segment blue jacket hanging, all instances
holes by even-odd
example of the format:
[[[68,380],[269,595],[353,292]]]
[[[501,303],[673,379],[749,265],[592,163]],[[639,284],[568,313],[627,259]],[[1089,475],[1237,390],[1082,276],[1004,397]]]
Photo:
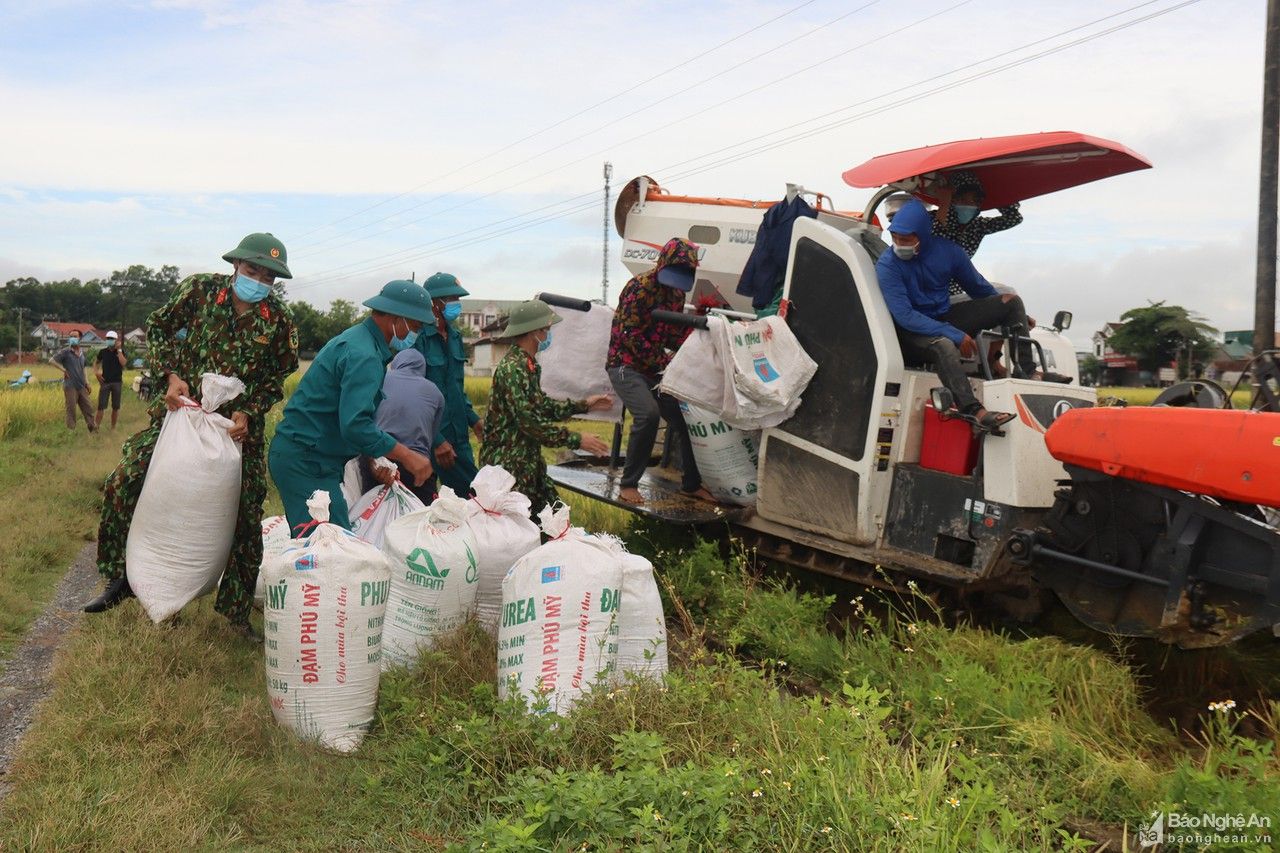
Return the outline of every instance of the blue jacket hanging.
[[[751,297],[753,308],[761,309],[772,301],[778,289],[783,285],[793,224],[800,217],[816,218],[818,212],[798,194],[789,201],[784,200],[772,206],[765,214],[757,231],[755,245],[740,277],[736,290],[737,294]]]

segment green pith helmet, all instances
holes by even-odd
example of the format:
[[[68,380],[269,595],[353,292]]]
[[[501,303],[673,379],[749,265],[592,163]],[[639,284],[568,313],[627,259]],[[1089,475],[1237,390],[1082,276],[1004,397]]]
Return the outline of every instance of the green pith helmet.
[[[562,320],[547,304],[539,300],[530,300],[521,303],[512,310],[509,316],[507,325],[502,334],[502,338],[514,338],[529,332],[544,329]]]
[[[253,233],[244,237],[237,247],[222,256],[225,261],[244,260],[257,265],[274,273],[281,278],[288,279],[293,278],[287,266],[287,252],[282,242],[269,233]]]
[[[436,272],[425,281],[423,286],[433,299],[439,299],[451,297],[467,297],[470,293],[460,285],[456,276],[442,272]]]
[[[363,305],[377,311],[426,323],[432,323],[434,317],[430,298],[425,290],[415,283],[407,280],[394,280],[386,284],[378,295],[364,301]]]

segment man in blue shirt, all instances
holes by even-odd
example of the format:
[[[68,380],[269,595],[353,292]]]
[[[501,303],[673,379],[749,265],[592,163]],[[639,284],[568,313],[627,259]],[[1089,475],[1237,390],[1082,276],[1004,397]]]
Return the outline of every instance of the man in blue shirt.
[[[349,528],[348,508],[340,487],[346,462],[355,455],[384,456],[403,467],[413,478],[410,487],[424,483],[433,475],[430,459],[395,439],[376,424],[376,410],[382,399],[386,365],[395,353],[411,348],[423,324],[433,319],[429,298],[421,287],[410,281],[393,281],[384,286],[380,294],[362,303],[372,311],[363,321],[331,339],[316,356],[287,405],[269,450],[269,469],[285,507],[290,528],[295,534],[311,520],[305,503],[315,489],[330,492],[330,522]]]
[[[883,252],[877,263],[877,273],[883,296],[898,328],[899,338],[907,355],[932,361],[944,386],[951,392],[958,409],[990,429],[1014,419],[1013,413],[987,412],[977,400],[961,364],[961,359],[978,357],[978,345],[972,336],[987,328],[1005,327],[1020,335],[1028,335],[1028,321],[1021,297],[1013,294],[999,294],[974,267],[964,249],[949,240],[932,237],[932,220],[921,202],[913,198],[898,211],[888,229],[893,243],[892,251]],[[949,283],[954,279],[972,299],[952,306],[949,296]],[[1026,377],[1034,370],[1029,348],[1018,347],[1020,367]]]

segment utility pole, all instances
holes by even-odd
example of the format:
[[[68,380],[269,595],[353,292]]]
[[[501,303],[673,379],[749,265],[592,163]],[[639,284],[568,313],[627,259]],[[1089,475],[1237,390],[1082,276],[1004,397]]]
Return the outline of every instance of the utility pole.
[[[602,292],[602,302],[608,305],[608,253],[610,218],[610,181],[612,174],[612,164],[606,161],[603,165],[604,191],[603,219]]]
[[[1280,0],[1268,0],[1265,40],[1258,231],[1255,316],[1253,348],[1255,355],[1275,346],[1277,250],[1277,171],[1280,158]]]
[[[23,362],[23,322],[25,311],[25,307],[16,307],[15,309],[18,319],[18,362],[21,366]]]

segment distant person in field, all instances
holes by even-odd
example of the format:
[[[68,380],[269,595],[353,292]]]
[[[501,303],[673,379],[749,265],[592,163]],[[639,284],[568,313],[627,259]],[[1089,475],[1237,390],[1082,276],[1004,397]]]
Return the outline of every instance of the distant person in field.
[[[535,355],[550,345],[553,325],[562,319],[546,304],[538,299],[516,305],[501,336],[514,344],[495,368],[487,416],[487,426],[480,452],[480,464],[501,466],[516,478],[516,489],[531,500],[531,515],[535,520],[542,508],[558,501],[558,493],[548,475],[542,452],[543,446],[582,449],[599,456],[608,454],[609,448],[602,439],[590,433],[576,433],[558,424],[575,414],[612,408],[612,398],[608,395],[592,395],[583,400],[558,400],[547,397],[541,389],[541,369]]]
[[[95,422],[99,429],[103,421],[108,401],[111,403],[111,427],[113,431],[116,427],[122,398],[123,372],[126,362],[120,338],[116,331],[109,331],[106,336],[110,345],[98,351],[95,363],[95,374],[99,384],[98,405]]]
[[[108,581],[104,593],[84,609],[91,613],[107,610],[132,595],[125,572],[125,549],[130,523],[166,413],[181,407],[181,397],[199,401],[201,374],[213,373],[240,378],[246,390],[218,411],[234,423],[229,432],[242,449],[242,489],[232,548],[214,605],[245,638],[258,639],[249,622],[254,585],[262,559],[261,517],[267,489],[264,430],[267,413],[284,397],[283,383],[298,367],[298,335],[290,313],[273,286],[277,278],[291,278],[284,245],[269,232],[246,235],[239,245],[221,257],[232,265],[231,274],[196,274],[182,281],[168,303],[151,314],[146,325],[150,367],[162,391],[149,406],[150,424],[124,443],[122,460],[106,481],[98,544],[98,568]],[[192,489],[199,489],[199,471],[192,471]]]
[[[682,493],[714,503],[714,498],[703,486],[678,400],[655,390],[675,350],[684,342],[691,330],[656,320],[654,310],[683,311],[686,294],[693,288],[698,260],[698,246],[676,237],[663,246],[654,269],[630,279],[621,292],[613,321],[606,366],[613,387],[632,418],[619,494],[620,500],[639,505],[645,501],[637,486],[648,465],[661,419],[667,422],[669,440],[674,438],[680,448],[682,467]]]
[[[76,411],[77,407],[83,415],[88,431],[93,434],[97,429],[93,408],[90,399],[90,389],[85,373],[85,357],[77,334],[73,334],[68,341],[68,345],[49,360],[63,372],[62,386],[64,394],[66,426],[70,430],[75,430],[77,422]]]
[[[306,502],[315,490],[325,490],[330,494],[329,522],[350,529],[349,508],[341,488],[345,465],[353,456],[386,457],[406,472],[408,487],[424,485],[434,473],[430,459],[379,427],[376,414],[387,376],[386,367],[395,354],[412,349],[424,325],[433,319],[430,297],[420,285],[407,280],[388,281],[379,294],[361,303],[372,310],[369,315],[325,344],[309,367],[286,406],[269,451],[269,470],[280,494],[291,531],[298,536],[312,520]]]
[[[472,481],[478,471],[470,440],[471,432],[482,442],[484,437],[484,426],[465,391],[464,371],[466,356],[462,335],[456,325],[462,309],[460,298],[470,295],[455,275],[437,271],[422,284],[430,298],[433,317],[422,329],[415,342],[415,347],[425,358],[424,376],[437,386],[445,398],[445,407],[439,432],[433,442],[435,469],[441,485],[446,485],[464,497],[470,497]]]

